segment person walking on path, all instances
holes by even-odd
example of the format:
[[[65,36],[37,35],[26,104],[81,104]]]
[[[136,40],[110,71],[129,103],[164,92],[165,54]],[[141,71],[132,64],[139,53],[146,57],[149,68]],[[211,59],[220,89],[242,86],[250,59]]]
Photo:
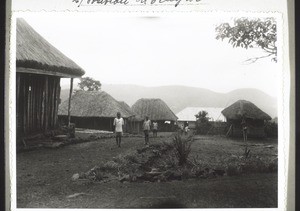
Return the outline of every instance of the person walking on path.
[[[114,120],[113,124],[115,129],[114,128],[116,135],[116,143],[118,147],[121,147],[121,140],[123,133],[124,120],[123,119],[120,112],[117,112],[117,116]]]
[[[157,137],[158,125],[158,123],[157,122],[153,122],[153,137]]]
[[[151,128],[151,122],[148,117],[149,116],[146,116],[143,124],[143,128],[145,136],[145,145],[149,145],[149,132]]]

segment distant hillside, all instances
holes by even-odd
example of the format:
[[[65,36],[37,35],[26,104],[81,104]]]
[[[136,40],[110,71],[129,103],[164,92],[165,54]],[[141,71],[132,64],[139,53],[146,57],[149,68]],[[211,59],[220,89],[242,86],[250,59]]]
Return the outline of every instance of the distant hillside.
[[[187,107],[226,107],[238,100],[242,99],[251,101],[264,111],[269,114],[272,118],[277,116],[277,103],[276,99],[257,89],[239,89],[226,93],[218,93],[207,89],[182,86],[172,86],[150,87],[146,87],[134,85],[114,85],[102,84],[102,90],[108,93],[116,99],[120,101],[124,101],[131,106],[133,104],[140,98],[160,98],[165,101],[175,114]],[[67,99],[69,91],[66,89],[61,89],[61,97],[62,101]]]

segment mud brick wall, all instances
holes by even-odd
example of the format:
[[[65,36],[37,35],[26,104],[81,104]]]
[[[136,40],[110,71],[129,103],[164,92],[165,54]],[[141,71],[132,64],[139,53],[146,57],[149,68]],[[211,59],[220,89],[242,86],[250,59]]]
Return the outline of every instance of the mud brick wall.
[[[212,126],[211,127],[208,132],[209,135],[225,135],[228,129],[228,124],[225,122],[210,122]]]

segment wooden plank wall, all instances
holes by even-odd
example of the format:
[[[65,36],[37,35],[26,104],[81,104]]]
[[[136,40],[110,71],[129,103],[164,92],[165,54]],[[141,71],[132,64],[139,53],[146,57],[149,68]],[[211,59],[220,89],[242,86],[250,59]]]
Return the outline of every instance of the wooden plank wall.
[[[57,115],[60,96],[60,77],[33,74],[21,73],[17,73],[17,87],[16,92],[17,102],[16,106],[17,118],[17,129],[19,134],[26,135],[30,135],[34,133],[44,132],[57,126]]]

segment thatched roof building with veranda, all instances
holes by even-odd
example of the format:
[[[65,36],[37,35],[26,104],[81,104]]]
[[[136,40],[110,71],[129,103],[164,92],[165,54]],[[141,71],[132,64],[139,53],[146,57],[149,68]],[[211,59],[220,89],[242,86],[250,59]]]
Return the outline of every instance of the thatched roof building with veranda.
[[[128,105],[118,101],[104,91],[89,91],[77,90],[71,98],[70,112],[71,118],[71,122],[74,123],[77,128],[85,128],[101,130],[109,131],[113,131],[113,121],[116,116],[117,112],[120,112],[122,117],[125,121],[125,132],[128,132],[127,128],[128,119],[135,116]],[[58,115],[60,120],[66,123],[68,115],[68,99],[62,103],[59,107]]]
[[[81,77],[85,73],[83,69],[53,46],[38,33],[23,19],[18,18],[16,22],[16,105],[17,127],[17,138],[19,139],[39,133],[44,133],[50,130],[55,129],[58,125],[58,118],[57,114],[60,97],[60,78],[70,78]]]
[[[271,117],[266,113],[256,106],[256,105],[249,101],[244,100],[240,100],[225,108],[222,112],[222,113],[226,118],[229,127],[228,134],[228,135],[236,137],[241,137],[243,136],[242,131],[242,120],[244,117],[248,130],[248,136],[251,137],[265,137],[265,133],[264,129],[265,121],[271,120]]]
[[[156,98],[142,98],[132,105],[132,111],[144,119],[147,115],[151,121],[157,121],[158,123],[158,127],[159,131],[163,131],[167,132],[175,130],[177,126],[175,124],[178,118],[163,100]],[[170,123],[165,123],[168,122]]]

